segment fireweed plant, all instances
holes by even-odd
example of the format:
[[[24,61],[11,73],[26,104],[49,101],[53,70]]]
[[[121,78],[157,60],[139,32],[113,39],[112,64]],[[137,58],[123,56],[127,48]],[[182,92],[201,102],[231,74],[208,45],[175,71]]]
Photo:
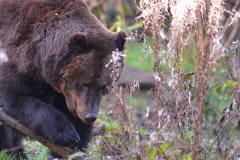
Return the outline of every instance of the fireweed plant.
[[[231,159],[239,157],[239,151],[240,147],[239,138],[236,134],[235,129],[238,123],[240,111],[239,106],[239,82],[240,72],[234,74],[235,78],[224,79],[229,82],[229,86],[225,83],[223,86],[230,87],[230,103],[225,109],[215,126],[210,126],[204,117],[204,114],[208,108],[206,108],[206,97],[217,83],[213,82],[214,78],[213,71],[220,64],[221,60],[231,59],[232,48],[235,48],[235,56],[239,57],[239,42],[230,42],[228,46],[225,43],[225,34],[229,27],[235,23],[239,23],[239,12],[236,10],[239,6],[239,2],[230,10],[225,10],[225,2],[222,0],[140,0],[140,6],[141,14],[138,18],[144,20],[144,27],[145,31],[150,31],[154,42],[153,49],[153,54],[155,58],[155,76],[156,83],[155,96],[156,98],[155,113],[155,140],[162,144],[167,141],[171,146],[171,152],[167,157],[171,159],[181,159],[180,157],[187,159],[209,159],[214,151],[217,158]],[[192,73],[187,73],[183,71],[184,52],[185,48],[196,43],[196,51],[197,61],[196,66]],[[155,156],[161,159],[165,159],[166,155],[159,154]],[[226,67],[231,72],[232,65],[228,63]],[[186,133],[190,133],[189,142],[186,141]],[[166,64],[169,69],[167,72],[162,69]],[[235,61],[234,66],[239,66],[240,60]],[[168,90],[164,90],[164,85],[168,85]],[[232,47],[237,43],[238,47]],[[227,15],[228,19],[225,21]]]

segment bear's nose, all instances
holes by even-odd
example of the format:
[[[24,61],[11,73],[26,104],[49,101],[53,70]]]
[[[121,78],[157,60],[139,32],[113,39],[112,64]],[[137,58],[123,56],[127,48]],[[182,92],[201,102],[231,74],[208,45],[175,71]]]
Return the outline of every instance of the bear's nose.
[[[118,37],[116,41],[115,40],[116,44],[116,45],[119,51],[121,51],[125,48],[124,47],[126,40],[126,36],[125,32],[122,32],[122,31],[118,33]]]
[[[95,113],[88,113],[85,118],[86,122],[89,123],[93,123],[97,118],[97,114]]]

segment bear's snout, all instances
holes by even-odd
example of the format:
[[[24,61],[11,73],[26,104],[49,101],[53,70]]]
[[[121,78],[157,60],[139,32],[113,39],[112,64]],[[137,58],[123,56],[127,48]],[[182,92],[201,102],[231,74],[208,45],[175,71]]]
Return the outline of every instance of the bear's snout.
[[[95,121],[97,118],[97,113],[88,113],[85,118],[85,120],[87,123],[91,123],[95,122]]]

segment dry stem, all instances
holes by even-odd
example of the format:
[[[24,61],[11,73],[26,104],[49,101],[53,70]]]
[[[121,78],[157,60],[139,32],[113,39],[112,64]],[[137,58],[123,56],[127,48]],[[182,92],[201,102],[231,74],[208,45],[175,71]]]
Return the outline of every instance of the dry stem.
[[[192,148],[192,154],[193,160],[197,159],[197,149],[200,144],[201,141],[202,123],[204,108],[205,89],[206,81],[206,72],[210,54],[211,50],[212,30],[212,29],[214,25],[212,21],[208,19],[210,4],[209,0],[206,0],[207,18],[208,26],[204,27],[206,28],[206,33],[205,37],[203,32],[204,28],[202,16],[203,15],[200,9],[200,7],[197,8],[196,15],[197,19],[198,43],[198,56],[197,79],[197,83],[196,81],[198,91],[197,92],[197,110],[195,118],[194,133],[193,143]]]
[[[204,48],[203,28],[203,24],[202,15],[200,8],[199,6],[196,12],[197,22],[198,40],[198,61],[197,76],[198,74],[197,81],[197,90],[198,88],[197,97],[197,110],[195,118],[194,131],[194,135],[192,147],[192,156],[193,160],[196,160],[197,158],[197,149],[199,145],[200,141],[200,133],[202,129],[201,125],[203,113],[204,105],[204,93],[205,89],[204,88],[205,80],[204,55],[206,54],[204,50],[205,46]]]

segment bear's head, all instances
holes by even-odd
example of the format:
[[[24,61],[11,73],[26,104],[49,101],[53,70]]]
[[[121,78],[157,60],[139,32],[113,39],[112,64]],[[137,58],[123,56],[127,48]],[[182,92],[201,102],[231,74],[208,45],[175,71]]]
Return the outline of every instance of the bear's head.
[[[76,55],[69,58],[68,62],[63,66],[61,67],[60,74],[59,82],[57,88],[64,96],[66,99],[67,105],[72,113],[77,115],[81,120],[85,122],[90,123],[94,122],[97,118],[101,97],[109,92],[109,90],[113,81],[112,72],[113,67],[111,61],[113,60],[112,53],[114,50],[121,52],[123,48],[125,41],[125,33],[122,32],[111,34],[110,33],[111,37],[109,37],[108,42],[102,42],[108,39],[101,41],[96,44],[84,33],[77,32],[70,40],[68,48],[73,52],[77,51]],[[120,61],[122,61],[123,61],[123,57],[120,57]],[[122,69],[122,66],[119,68]],[[121,66],[122,62],[120,62]]]
[[[64,95],[69,110],[83,121],[87,123],[91,123],[95,121],[97,117],[101,98],[108,90],[109,86],[111,86],[113,79],[111,75],[112,71],[111,63],[108,65],[112,58],[112,52],[118,50],[120,53],[123,50],[126,36],[124,32],[109,32],[88,9],[87,6],[80,1],[65,1],[66,3],[58,13],[53,12],[54,16],[59,18],[56,20],[49,19],[46,26],[51,28],[46,28],[47,32],[47,36],[44,41],[41,41],[41,52],[49,51],[42,55],[43,62],[43,73],[46,80],[57,91]],[[67,10],[64,13],[63,10]]]
[[[108,31],[90,11],[85,3],[81,0],[15,0],[6,4],[10,5],[0,12],[7,12],[10,17],[0,16],[1,20],[8,25],[4,25],[10,28],[8,33],[0,33],[5,36],[9,49],[8,48],[9,57],[18,63],[18,68],[21,74],[38,82],[40,81],[48,84],[58,92],[64,96],[69,110],[85,122],[90,123],[94,121],[97,117],[101,97],[106,93],[108,86],[112,84],[113,77],[111,77],[111,65],[106,66],[110,61],[112,57],[112,52],[116,50],[122,51],[125,43],[125,33],[122,32],[116,33]],[[13,9],[17,11],[10,12]]]

